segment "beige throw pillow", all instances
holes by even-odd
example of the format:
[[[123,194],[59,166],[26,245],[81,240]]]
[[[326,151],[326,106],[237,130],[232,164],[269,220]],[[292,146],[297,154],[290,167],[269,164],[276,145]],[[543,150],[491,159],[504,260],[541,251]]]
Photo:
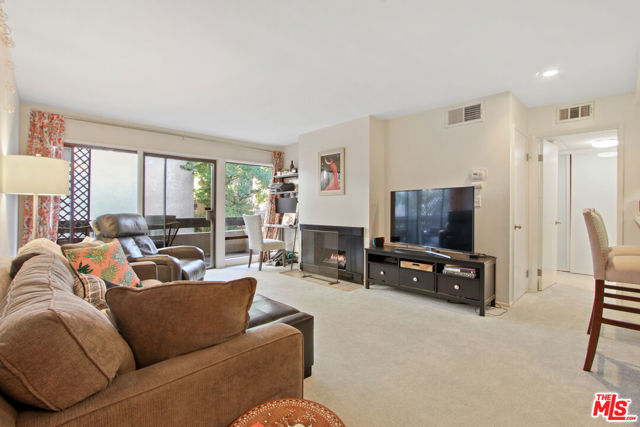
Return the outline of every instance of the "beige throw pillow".
[[[256,280],[252,278],[245,278],[227,282],[175,282],[147,288],[118,287],[107,290],[106,298],[113,318],[120,333],[131,347],[138,367],[140,368],[183,354],[222,343],[245,332],[249,322],[249,309],[252,303],[256,288]]]

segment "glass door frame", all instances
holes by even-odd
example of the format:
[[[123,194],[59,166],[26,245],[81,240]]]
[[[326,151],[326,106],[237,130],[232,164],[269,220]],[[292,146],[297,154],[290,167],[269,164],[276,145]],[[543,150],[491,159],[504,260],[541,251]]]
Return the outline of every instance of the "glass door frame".
[[[166,160],[172,159],[175,160],[197,162],[205,162],[213,165],[211,190],[210,223],[211,232],[210,241],[210,262],[206,267],[207,269],[216,268],[216,238],[217,232],[216,227],[217,205],[216,207],[217,188],[216,177],[218,165],[216,159],[202,158],[173,155],[158,153],[144,151],[142,154],[142,190],[141,194],[142,202],[142,215],[145,216],[146,192],[146,157],[153,157],[160,158],[165,160],[163,194],[163,216],[166,216],[166,183],[167,175]],[[166,228],[163,232],[166,236]]]

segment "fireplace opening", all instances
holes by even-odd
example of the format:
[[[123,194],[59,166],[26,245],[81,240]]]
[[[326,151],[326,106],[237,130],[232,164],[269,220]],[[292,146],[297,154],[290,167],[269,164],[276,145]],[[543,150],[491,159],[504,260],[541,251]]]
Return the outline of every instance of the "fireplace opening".
[[[353,227],[318,225],[301,224],[300,228],[302,232],[301,262],[300,267],[305,274],[316,274],[330,278],[335,281],[340,280],[345,280],[357,283],[363,283],[364,261],[363,239],[364,227]]]
[[[327,256],[323,258],[322,263],[328,266],[336,267],[341,270],[346,270],[347,260],[346,252],[338,250],[339,251],[331,251]]]

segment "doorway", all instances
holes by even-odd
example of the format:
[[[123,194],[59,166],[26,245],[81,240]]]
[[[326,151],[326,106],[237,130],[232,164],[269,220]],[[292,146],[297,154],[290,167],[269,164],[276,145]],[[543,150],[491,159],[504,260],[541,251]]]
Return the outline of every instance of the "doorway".
[[[144,197],[143,213],[149,227],[150,236],[158,247],[183,245],[196,246],[204,251],[207,268],[215,268],[215,226],[215,208],[212,202],[215,198],[215,161],[144,153],[144,179],[143,183]]]
[[[594,274],[589,241],[582,213],[585,208],[595,208],[602,214],[609,235],[610,245],[615,245],[617,230],[618,170],[618,136],[616,130],[601,131],[542,138],[539,149],[542,154],[539,164],[539,230],[539,291],[557,282],[557,271],[588,275]]]

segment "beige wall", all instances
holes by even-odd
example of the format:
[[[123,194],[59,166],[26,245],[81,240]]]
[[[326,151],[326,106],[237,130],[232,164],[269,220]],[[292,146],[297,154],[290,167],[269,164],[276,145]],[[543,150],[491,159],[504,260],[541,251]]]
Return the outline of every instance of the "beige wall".
[[[583,120],[565,123],[557,123],[556,118],[557,105],[543,106],[529,109],[529,132],[535,139],[560,135],[610,129],[618,129],[619,145],[618,169],[622,172],[619,180],[618,221],[620,225],[617,234],[619,244],[629,244],[636,245],[640,244],[640,229],[634,221],[634,217],[639,214],[638,205],[640,198],[640,169],[637,164],[640,157],[640,107],[633,93],[605,97],[585,101],[594,101],[594,114],[593,119]],[[616,230],[607,230],[611,234]]]
[[[207,136],[179,132],[166,129],[101,118],[60,109],[55,107],[23,103],[21,107],[21,129],[20,133],[21,149],[25,147],[28,131],[30,111],[34,109],[51,112],[58,112],[65,116],[66,125],[65,140],[76,143],[165,154],[212,159],[223,159],[247,163],[271,164],[271,152],[279,147],[251,144],[246,144]]]
[[[369,217],[370,237],[376,237],[385,236],[385,227],[386,207],[385,200],[388,196],[386,190],[386,170],[385,166],[386,152],[386,131],[387,125],[386,121],[372,117],[370,121],[370,157],[369,161],[370,171],[369,204]]]
[[[0,155],[19,154],[19,116],[20,106],[17,92],[12,93],[8,88],[16,87],[14,71],[5,65],[10,59],[9,49],[2,43],[0,43],[0,85]],[[0,257],[15,255],[17,250],[18,232],[18,218],[17,214],[18,204],[18,196],[0,193]],[[9,105],[15,106],[15,112],[10,113],[4,108]]]
[[[299,166],[298,143],[294,143],[284,147],[284,167],[289,169],[292,160],[297,169]]]
[[[194,134],[167,129],[108,119],[69,111],[47,106],[22,103],[20,115],[20,151],[25,152],[28,133],[30,111],[34,109],[64,114],[66,121],[65,141],[74,143],[112,148],[127,149],[139,152],[139,174],[138,178],[139,192],[138,211],[142,212],[143,153],[154,153],[216,160],[218,169],[217,178],[217,211],[224,213],[224,173],[225,161],[270,165],[272,161],[272,151],[283,147],[271,146],[235,141],[203,135]],[[216,244],[217,267],[224,266],[224,233],[217,233]],[[217,229],[224,230],[224,215],[216,215]],[[16,209],[10,209],[8,216],[20,219],[21,213]]]
[[[483,168],[488,170],[485,188],[481,190],[482,206],[475,209],[475,251],[497,256],[496,297],[499,302],[510,302],[510,151],[512,120],[512,96],[509,92],[482,98],[484,116],[482,122],[453,127],[445,127],[446,112],[450,107],[437,109],[393,119],[387,121],[385,213],[389,212],[389,192],[396,190],[449,187],[470,185],[469,172],[475,168]],[[390,234],[389,214],[385,219],[386,237]]]
[[[299,211],[300,223],[344,226],[365,227],[365,235],[368,235],[369,223],[369,199],[370,177],[369,173],[371,118],[367,117],[300,135],[298,148],[300,172],[299,181]],[[319,191],[319,174],[318,153],[323,151],[341,147],[345,148],[345,195],[320,196]]]

